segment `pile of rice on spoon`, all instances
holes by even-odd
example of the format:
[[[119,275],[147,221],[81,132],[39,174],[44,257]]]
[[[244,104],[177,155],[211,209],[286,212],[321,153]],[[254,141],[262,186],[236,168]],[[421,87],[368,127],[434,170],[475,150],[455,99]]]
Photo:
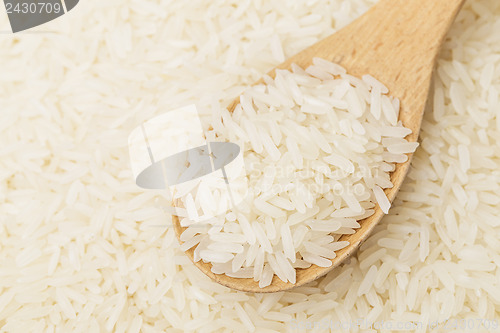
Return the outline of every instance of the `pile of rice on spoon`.
[[[249,187],[249,191],[243,203],[236,208],[207,221],[201,226],[185,216],[180,216],[181,226],[186,227],[180,238],[182,251],[195,247],[193,260],[211,263],[213,273],[238,278],[254,278],[262,289],[270,284],[274,275],[285,282],[296,283],[296,268],[306,268],[312,265],[329,267],[337,251],[350,244],[340,239],[342,235],[355,233],[360,221],[372,215],[377,204],[386,214],[391,206],[383,190],[392,187],[390,172],[394,170],[395,164],[407,161],[407,153],[413,153],[419,144],[404,139],[412,132],[398,121],[399,100],[391,97],[387,88],[373,77],[366,75],[359,79],[348,74],[341,66],[316,57],[312,65],[305,70],[292,64],[292,71],[278,69],[274,79],[265,75],[264,83],[250,87],[242,95],[233,113],[223,110],[214,116],[207,137],[221,139],[238,144],[242,149]],[[190,196],[191,206],[187,201],[187,195],[174,198],[181,201],[181,206],[203,211],[205,196]]]

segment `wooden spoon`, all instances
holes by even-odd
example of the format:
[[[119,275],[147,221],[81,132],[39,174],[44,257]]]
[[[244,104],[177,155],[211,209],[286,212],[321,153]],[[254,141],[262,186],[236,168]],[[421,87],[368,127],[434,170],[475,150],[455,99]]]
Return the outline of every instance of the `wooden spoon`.
[[[304,68],[312,64],[313,57],[320,57],[342,65],[349,74],[359,77],[365,74],[370,74],[389,88],[389,95],[399,98],[401,107],[399,116],[404,126],[414,131],[406,139],[411,142],[417,141],[437,54],[446,34],[465,0],[382,0],[363,15],[346,27],[297,54],[275,68],[282,69],[290,69],[292,62]],[[384,215],[377,205],[374,214],[360,222],[361,226],[354,234],[341,236],[340,241],[349,241],[350,245],[338,251],[330,267],[325,268],[314,265],[306,269],[297,269],[296,284],[286,283],[275,276],[269,286],[261,289],[253,279],[232,278],[225,275],[217,275],[211,272],[211,264],[200,261],[194,263],[198,268],[215,281],[230,288],[247,292],[276,292],[286,290],[309,283],[326,274],[355,252],[362,242],[366,240],[370,233]],[[393,188],[384,190],[390,201],[394,199],[406,175],[410,165],[410,158],[406,163],[397,164],[395,170],[391,175]],[[174,228],[178,238],[185,229],[180,226],[178,217],[173,217]],[[229,107],[231,113],[239,102],[237,97]],[[193,249],[186,252],[193,261]],[[268,75],[274,78],[274,68]]]

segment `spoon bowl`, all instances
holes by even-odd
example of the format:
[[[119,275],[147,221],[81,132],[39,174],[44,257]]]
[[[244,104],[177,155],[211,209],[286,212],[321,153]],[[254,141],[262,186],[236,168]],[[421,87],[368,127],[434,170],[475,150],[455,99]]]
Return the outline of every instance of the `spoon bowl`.
[[[359,77],[368,73],[388,87],[390,96],[400,99],[399,120],[413,132],[406,139],[410,142],[417,141],[429,90],[436,58],[445,36],[465,0],[382,0],[354,22],[335,33],[288,59],[267,74],[274,78],[275,69],[290,69],[293,63],[305,68],[311,65],[314,57],[319,57],[336,63],[344,67],[348,74]],[[200,261],[194,263],[197,267],[216,282],[233,289],[246,292],[258,292],[262,293],[284,291],[313,281],[329,272],[354,253],[385,214],[377,205],[373,215],[359,222],[361,226],[354,234],[342,236],[338,241],[349,241],[348,246],[336,252],[337,256],[332,260],[332,265],[326,268],[313,265],[309,268],[296,270],[296,284],[286,283],[275,276],[269,286],[262,288],[251,278],[244,279],[214,274],[211,270],[211,264]],[[402,184],[410,165],[411,153],[407,162],[398,164],[391,174],[392,188],[384,190],[391,203]],[[180,236],[184,230],[177,217],[173,215],[173,221],[175,232],[180,242]],[[228,109],[231,113],[239,102],[239,97],[229,105]],[[193,260],[194,247],[185,253]]]

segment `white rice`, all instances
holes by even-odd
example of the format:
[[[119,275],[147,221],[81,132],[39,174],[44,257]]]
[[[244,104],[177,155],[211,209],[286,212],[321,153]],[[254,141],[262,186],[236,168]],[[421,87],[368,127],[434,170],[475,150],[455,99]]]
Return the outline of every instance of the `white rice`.
[[[408,142],[400,136],[406,129],[397,124],[399,102],[386,96],[389,90],[372,76],[365,76],[363,81],[351,76],[340,66],[316,57],[312,65],[304,70],[294,64],[293,71],[278,70],[274,79],[268,76],[264,77],[266,83],[249,88],[243,94],[232,115],[213,109],[212,120],[221,112],[225,122],[239,126],[243,131],[231,132],[229,128],[212,124],[207,137],[225,138],[247,148],[243,153],[247,162],[251,190],[241,207],[228,214],[206,221],[213,226],[206,234],[193,222],[184,219],[187,228],[180,238],[189,245],[181,245],[183,249],[192,247],[193,238],[209,250],[200,250],[195,259],[220,264],[235,260],[232,264],[219,265],[211,270],[215,273],[246,277],[248,272],[253,272],[253,279],[260,282],[264,264],[268,263],[274,273],[285,282],[295,283],[296,273],[292,265],[298,260],[304,261],[301,265],[313,264],[329,267],[328,259],[336,258],[335,252],[349,244],[345,241],[337,242],[341,234],[353,234],[360,224],[356,222],[374,214],[373,203],[378,203],[386,214],[391,206],[382,189],[392,187],[389,172],[395,168],[392,162],[403,162],[407,160],[406,154],[414,152],[419,143]],[[200,197],[200,188],[189,184],[189,191],[178,190],[187,197],[178,196],[196,219],[206,195]],[[371,108],[367,102],[373,94],[381,101],[385,116],[374,119],[370,117]],[[394,137],[370,139],[366,132],[375,130],[388,132],[395,131]],[[318,240],[334,232],[337,236],[318,247]],[[343,216],[347,210],[352,218],[331,219],[327,217]],[[303,226],[300,238],[292,236]],[[319,202],[327,209],[327,214],[318,207]],[[338,120],[339,131],[332,130]],[[216,237],[222,237],[227,243],[222,243]],[[252,245],[244,247],[234,242]],[[241,254],[234,257],[230,253]]]
[[[493,0],[468,1],[448,35],[439,57],[432,94],[434,101],[425,116],[420,135],[421,148],[416,151],[410,172],[390,211],[351,260],[308,286],[273,295],[234,292],[208,279],[190,262],[178,245],[165,208],[169,200],[162,191],[145,192],[135,186],[129,169],[127,139],[131,130],[144,121],[173,108],[196,102],[220,110],[281,60],[277,39],[286,58],[349,23],[374,4],[374,0],[289,2],[281,1],[180,1],[167,4],[155,0],[146,2],[85,0],[68,14],[35,29],[38,33],[1,34],[0,104],[3,110],[0,129],[0,327],[7,332],[139,332],[220,332],[249,331],[254,326],[256,332],[299,332],[323,320],[338,325],[363,320],[388,323],[422,322],[422,328],[409,331],[443,331],[442,327],[431,330],[425,324],[475,318],[471,332],[491,331],[500,306],[499,259],[500,254],[499,227],[500,116],[498,118],[500,2]],[[370,139],[403,138],[410,133],[404,128],[364,126]],[[294,244],[319,241],[306,237],[308,226],[299,222],[291,234]],[[378,268],[372,286],[358,298],[358,289],[372,266]],[[288,78],[281,83],[292,93],[294,103],[304,103],[304,93]],[[236,137],[248,131],[244,126],[223,122]],[[283,210],[301,199],[266,202]],[[273,273],[269,265],[263,265],[262,285],[268,285]],[[380,248],[387,252],[369,267],[365,262]],[[323,202],[315,216],[319,220],[330,218]],[[309,167],[305,158],[289,162],[298,168]],[[274,247],[281,247],[281,227],[277,227]],[[1,14],[1,31],[8,31],[7,15]],[[358,216],[341,209],[337,218]],[[347,85],[335,95],[335,100],[343,100]],[[331,75],[343,74],[338,67],[327,68]],[[332,121],[330,131],[341,130],[338,122]],[[231,242],[247,247],[247,238],[236,241]],[[298,257],[295,266],[308,266]],[[258,247],[252,265],[256,264],[260,253]],[[351,122],[353,135],[358,135],[355,123]],[[449,220],[449,211],[454,212],[455,220]],[[349,331],[370,332],[356,327]],[[476,318],[485,320],[479,328]],[[388,163],[382,171],[391,172]],[[313,65],[324,68],[317,60]]]

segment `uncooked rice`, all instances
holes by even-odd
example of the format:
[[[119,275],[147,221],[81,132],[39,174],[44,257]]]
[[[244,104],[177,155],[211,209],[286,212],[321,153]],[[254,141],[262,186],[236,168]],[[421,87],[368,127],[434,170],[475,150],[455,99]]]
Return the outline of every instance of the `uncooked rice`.
[[[187,208],[189,216],[180,218],[181,225],[186,227],[181,237],[188,245],[181,244],[182,250],[197,246],[195,260],[211,263],[213,273],[237,277],[252,277],[262,289],[270,283],[268,275],[262,282],[264,272],[268,272],[267,267],[284,282],[296,283],[296,261],[301,259],[301,269],[313,264],[326,268],[336,256],[336,252],[350,243],[338,240],[343,234],[353,234],[360,225],[357,221],[373,215],[376,202],[385,214],[389,212],[390,203],[382,189],[393,187],[388,170],[394,170],[393,160],[407,161],[406,153],[414,153],[418,143],[392,137],[394,131],[412,133],[397,123],[399,102],[380,92],[389,90],[371,75],[364,75],[361,80],[349,76],[343,67],[320,58],[313,58],[313,64],[305,70],[293,64],[293,71],[277,70],[274,80],[268,76],[263,77],[266,83],[253,86],[243,92],[232,114],[225,110],[213,110],[212,119],[222,119],[224,125],[208,123],[207,137],[239,144],[244,158],[248,175],[249,191],[244,200],[227,212],[205,221],[201,225],[190,217],[204,215],[211,207],[204,207],[204,201],[217,202],[216,197],[203,186],[203,178],[196,180],[199,185],[187,184],[189,191],[177,188],[180,205]],[[374,111],[371,102],[384,106],[385,112]],[[292,238],[300,229],[301,238]],[[349,145],[356,145],[358,149],[350,149]]]
[[[0,177],[0,330],[7,332],[235,332],[291,332],[318,331],[388,332],[399,325],[416,325],[409,331],[443,331],[447,319],[449,327],[469,319],[471,333],[493,331],[500,312],[500,157],[499,77],[500,73],[500,2],[493,0],[472,0],[467,2],[448,35],[438,59],[430,109],[426,113],[412,167],[390,211],[350,261],[307,286],[269,295],[235,292],[210,280],[194,266],[181,250],[169,222],[168,201],[164,191],[145,191],[137,187],[130,171],[127,141],[129,133],[139,124],[166,111],[198,101],[209,112],[221,109],[279,62],[352,21],[376,2],[370,0],[289,2],[285,1],[107,1],[85,0],[67,14],[37,29],[45,33],[2,34],[0,40],[1,74]],[[291,238],[299,243],[306,225],[299,225]],[[383,328],[348,324],[362,321],[384,324]],[[0,30],[9,31],[7,18],[1,10]],[[402,128],[390,133],[393,139],[404,138],[407,134]],[[264,267],[262,282],[272,277],[269,265]]]

